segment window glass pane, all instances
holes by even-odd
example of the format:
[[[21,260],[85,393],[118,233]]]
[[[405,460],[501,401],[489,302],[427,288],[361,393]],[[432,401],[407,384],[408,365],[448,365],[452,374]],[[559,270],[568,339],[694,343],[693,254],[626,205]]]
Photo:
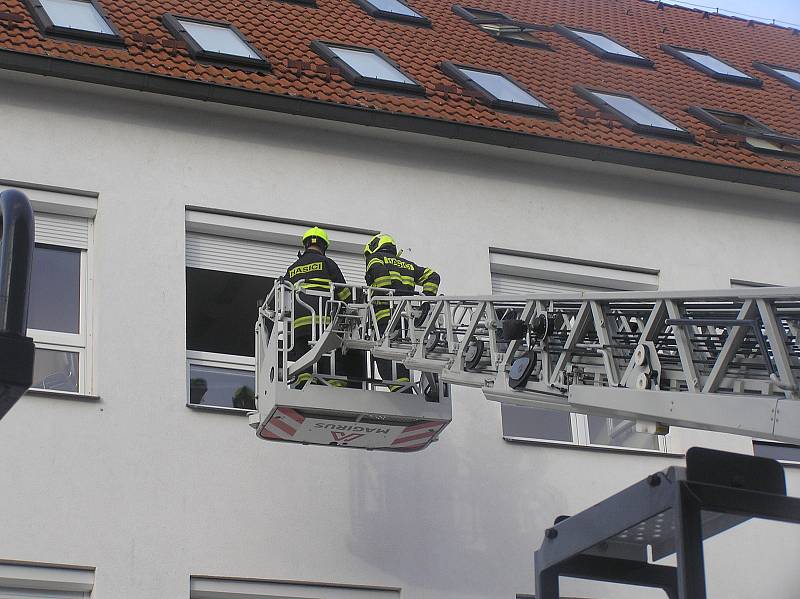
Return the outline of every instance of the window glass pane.
[[[766,150],[796,154],[800,153],[800,147],[790,144],[758,138],[748,137],[746,139],[747,144],[754,147]]]
[[[254,357],[254,328],[260,304],[272,288],[275,279],[264,277],[193,268],[187,268],[187,349],[201,351]]]
[[[635,421],[591,415],[588,418],[590,444],[658,450],[659,444],[657,436],[644,433],[636,433],[635,428]]]
[[[91,3],[78,0],[41,0],[41,4],[51,21],[57,26],[113,35],[113,31]]]
[[[625,56],[641,58],[641,56],[606,37],[600,34],[591,33],[580,31],[572,30],[573,33],[577,35],[603,50],[612,53]]]
[[[666,129],[682,131],[682,129],[635,100],[627,97],[600,93],[595,92],[594,95],[607,103],[639,124]]]
[[[723,113],[712,111],[708,112],[724,123],[741,127],[745,127],[758,130],[763,130],[763,127],[758,125],[745,115]]]
[[[36,348],[34,359],[33,388],[73,392],[78,392],[79,354],[75,352],[69,352]]]
[[[570,413],[566,412],[508,405],[501,405],[503,436],[508,437],[562,441],[573,442]]]
[[[544,104],[528,93],[500,74],[490,73],[464,68],[459,68],[460,71],[485,90],[500,100],[533,106],[544,107]]]
[[[80,267],[81,255],[79,250],[49,246],[40,246],[36,245],[34,251],[31,279],[28,322],[28,328],[69,333],[79,333],[80,317]]]
[[[753,441],[753,452],[755,456],[763,457],[785,461],[800,462],[800,446],[796,445],[780,443],[769,443],[758,441]]]
[[[255,409],[255,376],[253,372],[247,371],[196,365],[192,364],[190,370],[189,400],[191,404],[246,409]]]
[[[784,69],[774,69],[775,71],[788,78],[789,78],[798,83],[800,83],[800,72],[793,71]]]
[[[421,17],[421,15],[397,0],[367,0],[377,9],[398,14],[416,17]]]
[[[748,75],[724,63],[718,59],[710,55],[702,53],[681,50],[680,52],[689,58],[720,74],[730,75],[740,77],[750,78]]]
[[[329,49],[337,56],[343,60],[360,75],[364,77],[410,84],[414,85],[414,82],[397,69],[375,53],[367,51],[330,47]]]
[[[205,51],[244,57],[260,60],[260,56],[253,51],[234,31],[224,26],[178,20],[186,31],[201,47]]]

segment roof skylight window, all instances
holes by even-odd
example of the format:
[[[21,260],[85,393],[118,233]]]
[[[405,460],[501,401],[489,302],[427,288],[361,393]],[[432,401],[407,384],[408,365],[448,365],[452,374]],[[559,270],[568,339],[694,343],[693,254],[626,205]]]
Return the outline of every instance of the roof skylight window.
[[[636,132],[687,139],[692,139],[691,134],[671,121],[662,116],[652,107],[630,95],[625,94],[590,90],[581,86],[575,86],[576,93],[596,106],[615,115],[629,128]]]
[[[731,82],[758,87],[762,85],[762,81],[747,74],[705,51],[684,49],[663,44],[662,49],[670,55],[703,72],[719,80]]]
[[[566,27],[562,25],[558,25],[554,28],[560,33],[593,53],[605,59],[646,66],[653,66],[652,61],[636,53],[610,37],[602,33]]]
[[[790,137],[777,132],[750,116],[733,112],[695,107],[689,107],[688,112],[697,118],[724,133],[730,133],[744,137],[744,145],[755,151],[794,157],[800,157],[800,139]]]
[[[386,55],[378,50],[368,48],[339,45],[314,40],[311,45],[312,49],[334,66],[340,69],[344,78],[354,85],[370,87],[376,87],[419,94],[425,94],[424,88],[401,70],[400,66]]]
[[[754,62],[752,66],[774,77],[795,88],[800,89],[800,70],[758,62]]]
[[[413,9],[402,1],[398,0],[356,0],[354,1],[373,17],[406,22],[430,27],[431,23],[429,19]]]
[[[242,33],[229,23],[207,21],[194,18],[167,14],[163,18],[164,24],[171,33],[186,42],[190,53],[196,59],[212,63],[231,64],[253,67],[261,69],[269,69],[270,65],[264,56],[248,43]]]
[[[78,38],[114,44],[122,44],[123,40],[120,35],[112,25],[99,5],[93,0],[25,0],[38,25],[45,33],[53,35]]]
[[[477,68],[446,62],[441,65],[442,70],[456,81],[463,87],[474,92],[489,106],[506,110],[530,113],[550,117],[557,117],[557,113],[550,107],[531,93],[527,88],[504,74]]]
[[[537,36],[535,32],[547,29],[543,26],[517,21],[504,13],[479,9],[463,7],[459,5],[453,5],[452,9],[454,13],[460,16],[480,29],[496,38],[509,43],[536,47],[549,48],[549,44],[543,39]]]

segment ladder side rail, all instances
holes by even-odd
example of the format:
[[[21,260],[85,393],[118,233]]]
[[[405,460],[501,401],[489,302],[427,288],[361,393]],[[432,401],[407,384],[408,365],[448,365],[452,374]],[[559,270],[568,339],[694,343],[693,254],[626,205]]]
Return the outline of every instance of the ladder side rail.
[[[524,305],[527,301],[536,300],[563,302],[580,302],[590,300],[605,302],[653,302],[659,299],[682,301],[715,301],[756,299],[787,300],[800,300],[800,286],[794,287],[772,287],[700,290],[602,291],[545,292],[523,294],[445,295],[431,296],[419,295],[399,296],[418,302],[436,302],[440,301],[461,302],[488,302]]]

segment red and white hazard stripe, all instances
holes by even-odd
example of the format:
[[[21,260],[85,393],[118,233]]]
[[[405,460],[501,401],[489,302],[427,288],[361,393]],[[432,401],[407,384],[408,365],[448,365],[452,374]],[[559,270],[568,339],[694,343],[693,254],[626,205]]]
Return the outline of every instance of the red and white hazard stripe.
[[[285,407],[278,407],[270,418],[261,429],[260,436],[265,439],[272,440],[292,440],[297,431],[297,427],[306,419],[303,416],[293,409]]]
[[[438,421],[428,421],[406,427],[392,443],[390,448],[401,450],[409,450],[420,449],[426,446],[441,429],[443,424]]]

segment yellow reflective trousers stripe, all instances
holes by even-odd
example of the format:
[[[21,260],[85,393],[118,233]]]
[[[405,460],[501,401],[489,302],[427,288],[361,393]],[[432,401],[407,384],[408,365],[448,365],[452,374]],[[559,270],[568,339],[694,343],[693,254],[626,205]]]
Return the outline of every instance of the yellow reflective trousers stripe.
[[[308,316],[304,316],[294,319],[294,327],[295,329],[306,326],[310,326],[312,323],[312,319],[314,324],[330,324],[330,316]]]
[[[392,392],[396,392],[406,386],[404,385],[389,385],[389,390]],[[400,382],[410,382],[410,379],[406,377],[398,377],[397,381]]]

